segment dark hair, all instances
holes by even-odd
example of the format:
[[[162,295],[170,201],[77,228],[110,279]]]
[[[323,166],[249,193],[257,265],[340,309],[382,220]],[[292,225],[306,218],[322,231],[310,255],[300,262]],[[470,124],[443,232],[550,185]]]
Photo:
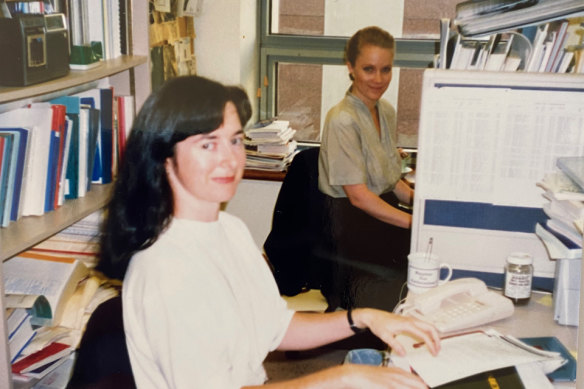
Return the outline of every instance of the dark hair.
[[[248,97],[246,93],[242,88],[235,86],[229,86],[227,87],[229,94],[229,101],[233,102],[236,107],[238,115],[240,119],[243,127],[247,122],[252,114],[252,107]]]
[[[133,125],[114,186],[114,192],[107,207],[101,233],[99,270],[111,278],[123,279],[127,266],[133,254],[152,245],[171,220],[174,209],[172,191],[166,176],[165,163],[167,158],[174,156],[176,144],[193,135],[212,132],[220,126],[224,119],[224,109],[227,102],[234,102],[243,127],[251,116],[251,105],[245,92],[240,87],[226,86],[208,79],[196,76],[185,76],[171,79],[149,96],[136,118]]]
[[[393,50],[395,46],[395,42],[393,36],[386,31],[376,26],[370,26],[359,30],[348,40],[345,47],[344,58],[345,62],[349,62],[354,67],[356,60],[359,55],[362,48],[367,45],[371,45],[379,47]],[[350,73],[350,77],[352,81],[354,80],[353,76]]]

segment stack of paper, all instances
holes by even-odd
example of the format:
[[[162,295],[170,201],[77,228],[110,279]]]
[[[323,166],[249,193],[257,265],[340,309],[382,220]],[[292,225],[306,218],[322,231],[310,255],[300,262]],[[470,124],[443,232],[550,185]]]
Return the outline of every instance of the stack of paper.
[[[103,211],[99,210],[70,226],[46,240],[41,242],[29,250],[40,253],[45,253],[78,259],[91,269],[97,266],[99,249],[99,227]]]
[[[466,1],[458,4],[456,10],[456,16],[453,22],[463,35],[467,36],[499,32],[528,25],[536,24],[581,13],[584,9],[584,3],[580,0],[518,0],[498,1],[480,0],[478,1]]]
[[[89,317],[100,303],[118,295],[121,284],[98,275],[91,275],[86,267],[78,260],[70,257],[44,254],[27,251],[3,263],[3,274],[6,296],[5,300],[7,309],[10,356],[14,376],[20,380],[40,379],[59,367],[79,345]]]
[[[510,71],[523,70],[529,72],[549,72],[556,73],[577,72],[573,59],[578,57],[578,50],[582,49],[578,44],[582,29],[578,18],[563,19],[546,22],[536,26],[525,27],[517,30],[503,31],[487,35],[473,36],[464,36],[456,31],[441,33],[440,44],[442,49],[440,56],[445,59],[440,61],[440,65],[445,68],[463,70]]]
[[[290,127],[289,121],[269,119],[271,120],[261,121],[245,131],[246,137],[244,141],[247,157],[246,168],[250,169],[276,171],[284,171],[292,160],[297,148],[297,143],[293,138],[296,131]]]
[[[537,224],[536,233],[545,244],[551,259],[558,259],[581,258],[582,254],[584,207],[584,157],[570,157],[568,158],[559,158],[557,164],[560,170],[546,176],[538,185],[545,190],[544,196],[550,201],[542,207],[548,218],[545,224]]]
[[[556,370],[568,362],[560,352],[546,351],[531,346],[511,336],[501,334],[491,329],[483,331],[474,331],[447,337],[442,339],[440,353],[433,357],[425,346],[406,336],[400,336],[401,343],[406,346],[406,356],[402,357],[392,354],[391,361],[396,365],[409,371],[413,370],[422,378],[429,387],[435,387],[473,376],[485,372],[492,372],[504,368],[516,366],[521,367],[529,367],[531,378],[537,373],[539,382],[535,384],[551,384],[545,375]],[[546,388],[551,386],[534,386],[528,388],[542,387]]]

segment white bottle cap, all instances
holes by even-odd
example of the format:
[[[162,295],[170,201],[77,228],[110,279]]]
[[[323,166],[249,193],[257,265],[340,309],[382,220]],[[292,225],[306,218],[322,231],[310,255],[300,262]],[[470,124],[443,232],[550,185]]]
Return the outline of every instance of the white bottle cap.
[[[530,265],[533,263],[533,259],[531,255],[527,253],[518,252],[510,254],[507,258],[507,261],[512,264],[519,265]]]

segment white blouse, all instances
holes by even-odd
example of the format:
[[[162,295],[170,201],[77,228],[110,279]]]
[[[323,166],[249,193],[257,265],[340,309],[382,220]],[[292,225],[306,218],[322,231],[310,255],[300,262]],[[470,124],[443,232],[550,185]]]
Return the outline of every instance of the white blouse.
[[[266,379],[263,363],[265,357],[281,343],[294,312],[288,309],[284,300],[280,297],[276,283],[267,265],[244,223],[234,216],[221,212],[218,221],[209,223],[174,218],[169,227],[152,246],[134,255],[125,277],[122,291],[124,324],[133,372],[138,388],[238,388],[242,386],[262,384]]]

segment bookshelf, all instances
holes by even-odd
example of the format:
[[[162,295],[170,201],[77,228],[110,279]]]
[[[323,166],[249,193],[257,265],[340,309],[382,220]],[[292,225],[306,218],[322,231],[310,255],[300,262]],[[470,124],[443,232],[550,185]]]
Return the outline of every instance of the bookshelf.
[[[25,87],[0,87],[0,113],[31,103],[49,100],[57,96],[75,93],[93,88],[98,85],[108,84],[123,93],[134,94],[137,112],[150,92],[148,28],[149,23],[148,12],[148,2],[128,0],[129,17],[127,27],[135,33],[130,33],[128,43],[130,55],[126,55],[104,61],[98,67],[84,71],[71,71],[64,77],[50,81]],[[40,216],[28,216],[10,224],[7,228],[0,228],[0,260],[3,262],[57,233],[65,228],[104,206],[107,202],[112,189],[112,184],[94,185],[85,197],[73,200],[68,200],[58,209]],[[0,355],[0,388],[13,388],[12,377],[8,353],[6,320],[3,314],[0,323],[0,339],[2,343]],[[5,310],[2,269],[0,266],[0,309]]]
[[[111,192],[111,188],[112,184],[104,185],[92,185],[92,187],[85,197],[66,201],[65,204],[56,210],[40,216],[25,217],[11,224],[9,228],[4,228],[0,229],[0,259],[4,261],[46,239],[55,234],[88,215],[105,206]]]
[[[457,5],[456,16],[451,22],[447,19],[441,19],[440,57],[439,67],[457,70],[502,71],[508,72],[519,71],[529,72],[576,73],[582,74],[584,70],[582,34],[584,30],[584,2],[577,0],[560,0],[552,1],[546,0],[520,8],[498,11],[487,7],[506,7],[502,2],[464,2]]]
[[[104,61],[99,67],[85,71],[71,70],[67,76],[43,83],[31,85],[26,87],[0,87],[0,104],[2,104],[14,101],[42,96],[45,101],[45,95],[55,93],[60,94],[71,88],[80,87],[85,90],[84,85],[116,74],[124,71],[132,69],[147,62],[147,57],[143,56],[123,56],[110,60]]]

